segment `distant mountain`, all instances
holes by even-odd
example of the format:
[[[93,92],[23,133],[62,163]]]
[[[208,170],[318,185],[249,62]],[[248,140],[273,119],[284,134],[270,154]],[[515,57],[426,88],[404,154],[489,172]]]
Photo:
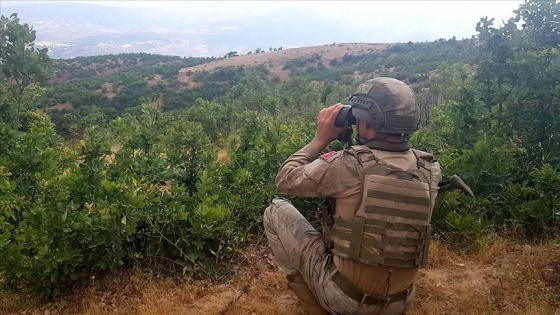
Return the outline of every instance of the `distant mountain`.
[[[356,42],[368,40],[370,42],[386,42],[388,38],[381,25],[376,29],[362,29],[346,21],[328,18],[312,12],[299,9],[280,10],[264,15],[233,19],[198,16],[195,11],[189,13],[172,11],[168,8],[126,8],[78,3],[52,3],[48,4],[20,5],[4,7],[2,11],[3,16],[17,12],[22,22],[32,25],[37,32],[36,46],[41,47],[48,47],[51,57],[56,58],[139,52],[169,55],[200,57],[222,56],[231,51],[238,51],[241,55],[259,48],[266,50],[277,47],[301,47],[328,44],[335,42]]]

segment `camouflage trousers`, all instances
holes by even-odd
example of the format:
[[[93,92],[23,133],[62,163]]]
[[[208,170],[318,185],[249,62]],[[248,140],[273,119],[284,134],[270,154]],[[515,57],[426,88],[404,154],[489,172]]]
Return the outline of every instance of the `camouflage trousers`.
[[[382,309],[379,305],[366,305],[356,301],[342,292],[332,280],[333,275],[337,272],[329,272],[329,268],[332,263],[332,259],[325,249],[321,233],[315,230],[311,225],[288,200],[277,198],[272,201],[270,206],[266,208],[264,215],[264,226],[270,246],[274,254],[274,258],[280,270],[287,275],[300,274],[320,305],[331,314],[402,314],[410,306],[415,294],[415,290],[407,297],[406,301],[391,303]]]

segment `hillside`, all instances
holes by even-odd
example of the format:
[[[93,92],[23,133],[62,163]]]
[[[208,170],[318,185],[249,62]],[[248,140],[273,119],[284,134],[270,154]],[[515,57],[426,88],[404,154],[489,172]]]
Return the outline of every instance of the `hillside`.
[[[291,59],[300,59],[317,55],[321,57],[315,61],[322,63],[327,68],[333,67],[333,59],[342,62],[342,58],[346,55],[360,55],[369,54],[387,49],[392,44],[356,43],[333,43],[326,45],[284,49],[280,47],[258,53],[244,54],[221,58],[189,58],[185,59],[180,57],[140,53],[134,54],[104,55],[92,57],[83,57],[58,60],[58,68],[53,79],[55,84],[65,83],[72,79],[100,76],[108,76],[116,73],[129,71],[135,68],[155,68],[159,66],[170,65],[190,60],[201,64],[183,67],[178,70],[178,80],[183,83],[188,83],[183,87],[188,87],[192,81],[188,77],[200,72],[214,72],[219,69],[235,67],[248,67],[263,66],[269,70],[271,76],[278,76],[284,81],[289,80],[290,71],[284,68]],[[74,71],[74,75],[69,74]]]
[[[446,40],[427,43],[386,44],[364,43],[331,43],[319,46],[296,48],[272,47],[267,51],[242,55],[229,54],[233,57],[215,58],[186,58],[139,53],[133,54],[106,55],[57,60],[55,73],[47,94],[40,102],[43,108],[51,109],[51,113],[60,133],[68,134],[64,115],[69,114],[79,117],[85,117],[93,110],[100,111],[108,118],[113,118],[145,101],[154,102],[164,110],[177,110],[191,107],[197,99],[214,100],[226,96],[234,86],[251,77],[263,75],[269,85],[287,89],[290,81],[301,80],[340,87],[340,91],[331,87],[323,91],[323,99],[333,102],[344,101],[347,91],[342,93],[342,89],[351,89],[357,80],[382,75],[390,75],[413,85],[420,92],[437,71],[455,64],[467,64],[469,51],[474,46],[471,41]]]
[[[358,55],[369,54],[387,49],[391,44],[357,43],[334,43],[328,45],[283,49],[279,51],[270,51],[262,53],[241,55],[220,60],[213,61],[200,65],[190,67],[186,67],[179,70],[179,81],[187,83],[191,83],[190,76],[186,73],[191,73],[195,74],[202,71],[213,72],[217,69],[232,67],[248,67],[262,65],[266,67],[270,72],[271,77],[277,76],[282,81],[288,81],[290,77],[291,71],[285,68],[287,63],[293,59],[311,57],[316,54],[320,56],[315,63],[321,63],[327,68],[331,68],[334,60],[342,62],[343,55]]]

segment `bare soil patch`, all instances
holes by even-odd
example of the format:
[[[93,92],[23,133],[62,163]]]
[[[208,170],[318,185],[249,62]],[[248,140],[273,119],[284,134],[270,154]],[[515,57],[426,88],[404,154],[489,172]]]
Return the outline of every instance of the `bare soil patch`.
[[[53,73],[53,75],[51,79],[53,83],[60,84],[58,83],[63,83],[69,80],[70,80],[71,76],[70,73],[66,73],[62,72],[64,73]]]
[[[261,246],[255,246],[246,250],[240,264],[234,267],[234,276],[229,280],[220,283],[161,277],[139,269],[128,270],[116,277],[109,277],[99,280],[92,279],[91,285],[72,294],[48,303],[30,303],[31,299],[18,295],[0,294],[0,313],[5,314],[214,314],[259,314],[296,315],[304,313],[298,307],[295,296],[288,288],[284,275],[277,271],[268,248]],[[420,270],[417,284],[418,294],[414,307],[408,311],[408,315],[433,314],[513,314],[560,315],[560,247],[553,245],[524,245],[503,241],[499,241],[474,254],[456,254],[436,241],[430,249],[431,257],[428,268]]]
[[[159,93],[157,97],[158,98],[153,99],[151,103],[151,105],[155,106],[159,108],[161,108],[162,107],[164,103],[163,101],[164,95],[163,93]]]
[[[152,79],[146,79],[148,86],[155,86],[159,84],[167,84],[167,81],[163,80],[162,75],[158,74],[155,74]]]
[[[222,164],[227,164],[230,162],[230,158],[227,152],[227,149],[225,148],[223,148],[219,150],[217,158],[218,162],[219,162]]]
[[[48,107],[47,110],[72,110],[73,108],[73,106],[68,102],[64,103],[61,103],[51,106]]]
[[[110,82],[107,82],[103,83],[100,90],[97,90],[94,92],[102,94],[110,100],[111,100],[121,91],[123,87],[121,86],[115,86],[111,83]]]

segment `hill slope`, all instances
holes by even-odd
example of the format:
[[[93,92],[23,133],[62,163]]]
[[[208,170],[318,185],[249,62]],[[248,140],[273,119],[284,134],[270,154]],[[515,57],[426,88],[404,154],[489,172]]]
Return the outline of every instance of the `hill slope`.
[[[390,47],[390,44],[358,43],[334,43],[329,45],[313,46],[298,48],[285,49],[277,51],[272,51],[263,53],[242,55],[210,62],[205,64],[182,68],[179,72],[179,80],[182,82],[190,82],[186,74],[190,72],[195,73],[205,71],[212,72],[217,69],[231,67],[263,65],[270,71],[272,76],[277,76],[283,81],[287,81],[290,76],[290,70],[284,68],[290,59],[311,57],[316,54],[319,56],[317,63],[322,63],[325,67],[329,68],[332,60],[340,60],[345,55],[357,55],[378,52]]]

